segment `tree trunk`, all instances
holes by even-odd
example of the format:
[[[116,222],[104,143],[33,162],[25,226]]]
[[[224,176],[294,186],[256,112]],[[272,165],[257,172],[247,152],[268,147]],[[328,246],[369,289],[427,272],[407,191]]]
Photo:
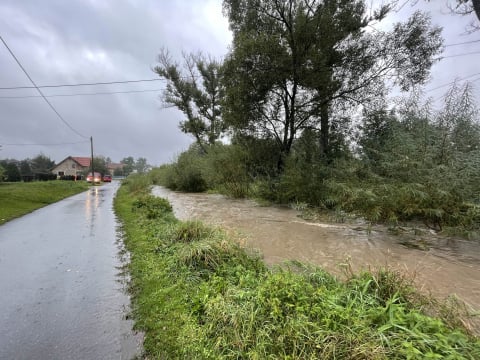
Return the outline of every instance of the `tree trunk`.
[[[329,147],[329,108],[328,103],[323,103],[320,107],[320,126],[321,124],[320,133],[320,146],[321,152],[325,158],[328,158],[330,150]]]

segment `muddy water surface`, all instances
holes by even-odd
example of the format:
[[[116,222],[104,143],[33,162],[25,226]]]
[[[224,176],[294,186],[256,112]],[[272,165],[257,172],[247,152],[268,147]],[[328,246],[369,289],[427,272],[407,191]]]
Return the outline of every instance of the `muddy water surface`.
[[[299,260],[321,266],[340,275],[342,266],[348,261],[354,270],[371,267],[388,266],[404,270],[414,274],[419,287],[441,297],[456,295],[476,310],[480,310],[480,244],[460,239],[448,239],[439,237],[427,230],[414,234],[410,232],[394,235],[385,228],[379,226],[368,230],[366,225],[311,222],[299,218],[300,212],[284,207],[263,207],[250,200],[232,200],[220,195],[205,194],[177,193],[161,187],[154,187],[153,194],[169,199],[172,205],[176,216],[182,220],[197,219],[210,224],[222,226],[235,232],[244,244],[261,251],[267,264],[274,264],[289,260]],[[409,248],[401,244],[407,242],[420,245],[423,250]]]

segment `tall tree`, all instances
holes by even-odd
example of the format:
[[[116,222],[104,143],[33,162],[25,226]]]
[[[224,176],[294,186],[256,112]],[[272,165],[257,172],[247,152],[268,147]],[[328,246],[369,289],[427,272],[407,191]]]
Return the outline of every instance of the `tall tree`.
[[[336,127],[336,122],[346,120],[336,114],[337,109],[360,105],[385,94],[385,82],[394,83],[406,91],[413,84],[424,82],[428,77],[434,55],[438,53],[442,44],[439,28],[432,26],[427,15],[417,12],[405,23],[396,24],[391,32],[365,31],[371,22],[384,20],[391,7],[383,6],[368,17],[365,2],[360,0],[224,0],[224,9],[229,18],[234,37],[232,51],[225,60],[224,71],[225,96],[224,119],[239,131],[254,133],[261,136],[275,138],[280,148],[280,166],[289,152],[297,134],[307,128],[319,129],[321,149],[326,159],[330,156],[331,130]]]
[[[11,162],[6,162],[2,163],[2,167],[3,166],[5,170],[4,175],[6,181],[11,182],[16,182],[21,181],[21,175],[18,167],[16,163],[17,162],[9,161]]]
[[[149,166],[147,162],[147,159],[142,157],[140,157],[136,160],[135,165],[135,169],[136,169],[138,173],[144,173],[148,171]]]
[[[103,175],[108,174],[109,172],[107,168],[107,163],[106,159],[102,156],[98,156],[93,159],[93,163],[94,171],[97,172],[101,173]]]
[[[34,174],[48,174],[50,173],[52,168],[55,166],[55,162],[52,160],[47,156],[43,154],[39,154],[31,160],[31,168]]]
[[[126,177],[127,176],[131,173],[132,173],[135,168],[135,161],[133,157],[129,156],[130,157],[126,157],[121,160],[120,163],[123,164],[123,173]]]
[[[25,159],[20,162],[20,172],[22,176],[29,176],[33,175],[33,173],[30,165],[30,161],[29,159]]]
[[[183,71],[180,64],[174,61],[166,49],[162,49],[158,57],[159,65],[153,69],[159,76],[167,80],[167,86],[162,98],[165,105],[177,107],[187,118],[179,124],[183,132],[193,135],[199,146],[206,152],[208,145],[214,144],[223,134],[225,127],[221,118],[220,104],[222,93],[220,86],[221,66],[219,61],[201,54],[183,54]]]

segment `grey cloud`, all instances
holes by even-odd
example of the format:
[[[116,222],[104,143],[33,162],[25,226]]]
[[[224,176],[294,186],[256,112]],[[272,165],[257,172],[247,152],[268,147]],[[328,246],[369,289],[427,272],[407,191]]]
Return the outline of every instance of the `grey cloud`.
[[[160,1],[156,0],[131,1],[123,0],[3,0],[0,4],[0,33],[38,84],[53,84],[155,78],[151,68],[161,47],[167,47],[175,57],[180,57],[181,51],[195,52],[200,50],[218,57],[226,54],[231,38],[227,24],[221,13],[221,0]],[[69,123],[84,135],[94,137],[96,153],[108,156],[117,161],[126,156],[145,157],[153,164],[159,164],[170,160],[193,141],[180,131],[177,126],[183,115],[173,109],[163,110],[158,99],[159,92],[147,93],[48,98]],[[17,143],[50,143],[77,142],[83,140],[67,128],[40,98],[0,100],[0,144]],[[417,7],[430,11],[434,22],[443,25],[446,44],[478,39],[478,34],[462,35],[470,19],[447,15],[444,3],[419,1],[414,9],[407,5],[391,20],[403,20]],[[426,89],[478,72],[479,55],[445,59],[432,68],[432,81]],[[89,143],[64,146],[4,146],[0,152],[0,158],[14,157],[20,159],[36,156],[40,151],[58,161],[69,155],[88,155]],[[163,87],[163,82],[69,88],[43,89],[46,95],[94,92],[157,89]],[[0,86],[31,85],[5,49],[0,47]],[[444,56],[480,50],[480,44],[446,48]],[[36,91],[30,90],[0,91],[0,96],[37,95]],[[426,93],[435,98],[440,98],[447,88]]]

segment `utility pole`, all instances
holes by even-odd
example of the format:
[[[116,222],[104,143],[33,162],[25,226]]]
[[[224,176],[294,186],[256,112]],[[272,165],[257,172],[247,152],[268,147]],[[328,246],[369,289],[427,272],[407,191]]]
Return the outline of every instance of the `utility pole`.
[[[91,165],[92,179],[92,183],[94,180],[94,163],[93,146],[93,138],[91,135],[90,139],[91,145]]]

